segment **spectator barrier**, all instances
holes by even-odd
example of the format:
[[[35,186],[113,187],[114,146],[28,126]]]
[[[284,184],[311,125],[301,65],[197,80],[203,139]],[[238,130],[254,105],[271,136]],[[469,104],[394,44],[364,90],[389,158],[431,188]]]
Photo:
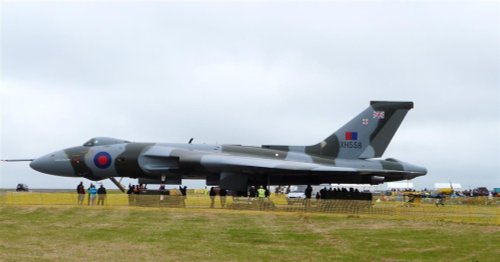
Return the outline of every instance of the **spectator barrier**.
[[[254,210],[285,212],[308,212],[345,214],[352,216],[368,215],[376,217],[381,216],[395,218],[423,219],[494,224],[500,224],[500,199],[484,197],[446,199],[442,205],[436,205],[436,199],[412,199],[406,198],[396,201],[390,197],[374,196],[373,201],[367,200],[353,200],[331,199],[326,200],[316,199],[304,199],[292,202],[288,202],[285,195],[273,195],[268,198],[262,198],[234,197],[228,196],[223,199],[219,196],[215,197],[213,209]],[[162,195],[113,193],[107,195],[103,207],[118,207],[122,206],[168,208],[202,208],[209,209],[212,201],[208,195],[201,194],[189,195],[185,197],[181,195]],[[12,192],[0,192],[0,205],[55,205],[78,206],[77,193],[64,192],[60,193],[30,192]],[[83,207],[102,208],[96,205],[92,206],[88,204],[88,196],[86,196]]]

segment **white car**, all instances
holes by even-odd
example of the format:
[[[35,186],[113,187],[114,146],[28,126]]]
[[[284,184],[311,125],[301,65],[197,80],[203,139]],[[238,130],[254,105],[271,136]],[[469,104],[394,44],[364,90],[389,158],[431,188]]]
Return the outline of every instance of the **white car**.
[[[288,192],[287,197],[289,199],[305,199],[305,193],[302,191],[293,191],[289,193]]]
[[[305,198],[305,193],[302,191],[293,191],[287,194],[287,199],[288,205],[291,205],[297,203],[303,203],[303,201],[306,197]]]

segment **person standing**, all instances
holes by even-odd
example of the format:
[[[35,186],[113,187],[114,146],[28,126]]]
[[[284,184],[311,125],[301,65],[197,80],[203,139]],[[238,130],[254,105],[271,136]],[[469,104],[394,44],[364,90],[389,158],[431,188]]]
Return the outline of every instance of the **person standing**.
[[[220,189],[219,194],[220,198],[221,208],[225,208],[226,200],[227,193],[226,189]]]
[[[78,195],[78,205],[83,205],[84,200],[85,196],[85,190],[83,184],[83,182],[79,182],[81,183],[78,185],[76,190]]]
[[[135,186],[133,185],[129,184],[129,188],[127,192],[129,204],[129,206],[135,205],[135,198],[134,194]]]
[[[165,190],[165,185],[163,184],[161,184],[159,188],[160,197],[160,201],[163,201],[166,193]]]
[[[106,196],[107,193],[106,190],[102,184],[101,184],[100,188],[97,191],[98,196],[98,200],[97,205],[104,205],[104,203]]]
[[[91,202],[91,198],[90,191],[93,185],[91,183],[89,187],[87,190],[87,205],[89,205],[90,207]]]
[[[310,207],[312,194],[313,189],[312,189],[311,185],[308,185],[305,191],[305,198],[306,198],[305,200],[306,208]]]
[[[214,204],[216,195],[217,195],[214,187],[211,187],[211,188],[209,192],[210,202],[211,200],[210,208],[214,208]]]
[[[187,186],[181,187],[183,186],[179,186],[179,191],[180,191],[182,196],[181,201],[181,205],[182,207],[186,207],[185,201],[187,197]]]
[[[266,190],[263,186],[260,186],[258,190],[257,189],[258,203],[257,201],[259,209],[262,210],[265,208]]]
[[[97,191],[94,185],[92,183],[89,189],[88,188],[89,198],[89,205],[95,205],[95,198],[96,200]]]
[[[313,189],[312,189],[311,185],[308,185],[305,191],[305,195],[306,199],[311,199],[312,195],[312,193]]]
[[[251,198],[255,198],[257,195],[257,191],[254,186],[251,186],[249,192],[249,197]]]
[[[258,194],[258,198],[260,199],[264,199],[266,196],[266,190],[262,187],[264,186],[260,186],[258,190],[257,189]]]

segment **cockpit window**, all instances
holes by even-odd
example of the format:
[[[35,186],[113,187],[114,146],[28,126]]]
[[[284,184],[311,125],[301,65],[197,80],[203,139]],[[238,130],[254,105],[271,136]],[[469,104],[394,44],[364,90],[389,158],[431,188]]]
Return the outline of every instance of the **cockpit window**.
[[[83,144],[83,146],[89,147],[94,146],[94,139],[92,139],[88,141]]]
[[[128,141],[119,139],[103,137],[99,137],[97,138],[93,138],[83,144],[83,146],[88,147],[96,146],[109,145],[125,143],[131,143]]]

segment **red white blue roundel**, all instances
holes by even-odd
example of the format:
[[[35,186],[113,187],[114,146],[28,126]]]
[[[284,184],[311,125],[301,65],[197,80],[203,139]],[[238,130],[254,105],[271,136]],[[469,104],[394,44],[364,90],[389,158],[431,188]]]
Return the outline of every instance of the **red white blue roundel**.
[[[110,154],[106,152],[100,152],[96,154],[94,158],[94,164],[99,168],[103,169],[107,168],[111,165],[112,161],[112,158]]]

